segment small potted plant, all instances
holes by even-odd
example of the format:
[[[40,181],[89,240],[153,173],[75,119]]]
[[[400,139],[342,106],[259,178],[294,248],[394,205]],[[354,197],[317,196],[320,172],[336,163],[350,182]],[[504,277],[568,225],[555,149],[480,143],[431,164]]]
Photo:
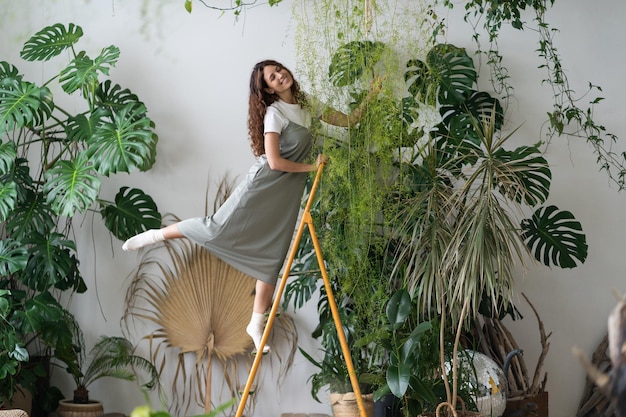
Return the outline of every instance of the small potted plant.
[[[148,360],[134,353],[134,349],[130,341],[124,337],[110,336],[102,336],[86,355],[85,345],[82,332],[78,327],[73,348],[65,352],[57,352],[56,357],[67,365],[67,369],[76,384],[72,399],[64,399],[59,402],[58,414],[62,417],[101,417],[103,413],[103,406],[101,402],[89,398],[88,386],[96,380],[106,377],[112,377],[130,381],[136,381],[138,370],[148,375],[148,381],[142,384],[143,389],[152,389],[158,386],[159,376],[156,367]]]

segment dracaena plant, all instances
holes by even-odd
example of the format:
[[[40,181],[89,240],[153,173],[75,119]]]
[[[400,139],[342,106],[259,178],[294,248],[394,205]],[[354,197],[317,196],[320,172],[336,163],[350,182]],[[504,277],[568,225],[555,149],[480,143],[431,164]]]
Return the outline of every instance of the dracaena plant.
[[[61,294],[83,293],[87,287],[78,269],[79,261],[76,245],[72,238],[73,218],[99,212],[108,230],[118,239],[125,239],[143,230],[161,226],[161,216],[153,200],[141,190],[123,186],[111,202],[100,197],[101,180],[116,173],[149,170],[155,162],[157,137],[145,106],[136,95],[109,79],[109,73],[119,59],[120,50],[114,45],[105,47],[93,58],[76,46],[83,35],[82,27],[71,24],[56,24],[44,28],[26,41],[20,53],[24,65],[34,61],[56,61],[43,68],[52,71],[60,60],[68,61],[62,69],[43,82],[28,81],[16,65],[0,60],[0,288],[3,292],[2,319],[14,336],[0,353],[0,375],[10,376],[0,387],[3,398],[10,398],[16,381],[21,382],[28,356],[27,352],[46,355],[63,347],[58,343],[71,343],[71,327],[63,326],[64,308],[59,302]],[[71,95],[71,110],[61,107]]]

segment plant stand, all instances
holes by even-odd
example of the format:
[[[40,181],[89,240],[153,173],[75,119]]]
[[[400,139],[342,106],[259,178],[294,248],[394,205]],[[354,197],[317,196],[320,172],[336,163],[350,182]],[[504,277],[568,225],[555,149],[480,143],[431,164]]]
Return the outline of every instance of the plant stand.
[[[305,226],[308,226],[323,279],[329,303],[349,375],[359,412],[360,417],[368,417],[349,349],[330,282],[322,255],[320,245],[314,227],[310,211],[325,163],[319,166],[293,243],[291,249],[280,284],[277,290],[258,351],[262,351],[268,339],[290,272]],[[255,377],[263,355],[258,353],[255,358],[237,410],[236,417],[242,417],[246,403],[254,382]]]

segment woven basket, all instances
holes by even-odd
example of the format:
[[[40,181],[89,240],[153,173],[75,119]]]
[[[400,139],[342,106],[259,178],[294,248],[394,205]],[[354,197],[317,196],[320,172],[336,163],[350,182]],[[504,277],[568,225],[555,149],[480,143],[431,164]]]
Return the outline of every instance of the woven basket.
[[[103,417],[103,406],[102,402],[97,401],[93,401],[87,404],[76,404],[71,401],[73,400],[61,400],[58,407],[57,412],[60,417]]]
[[[333,393],[330,394],[330,400],[334,417],[359,417],[360,413],[358,407],[355,394],[351,392],[343,394]],[[373,417],[374,409],[373,394],[363,394],[362,396],[366,415],[369,417]]]
[[[461,405],[461,410],[455,410],[449,402],[443,402],[438,405],[434,413],[430,413],[420,414],[420,417],[483,417],[481,413],[466,410],[464,402],[459,398],[457,400]]]

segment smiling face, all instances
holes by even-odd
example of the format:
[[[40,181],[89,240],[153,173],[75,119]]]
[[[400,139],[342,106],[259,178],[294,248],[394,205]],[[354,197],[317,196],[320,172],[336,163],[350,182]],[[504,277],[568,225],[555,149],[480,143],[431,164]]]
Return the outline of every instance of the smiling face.
[[[289,102],[293,102],[293,95],[291,89],[294,81],[291,73],[285,68],[279,65],[268,65],[263,68],[263,78],[267,86],[266,91],[270,94],[276,94],[284,101]]]

